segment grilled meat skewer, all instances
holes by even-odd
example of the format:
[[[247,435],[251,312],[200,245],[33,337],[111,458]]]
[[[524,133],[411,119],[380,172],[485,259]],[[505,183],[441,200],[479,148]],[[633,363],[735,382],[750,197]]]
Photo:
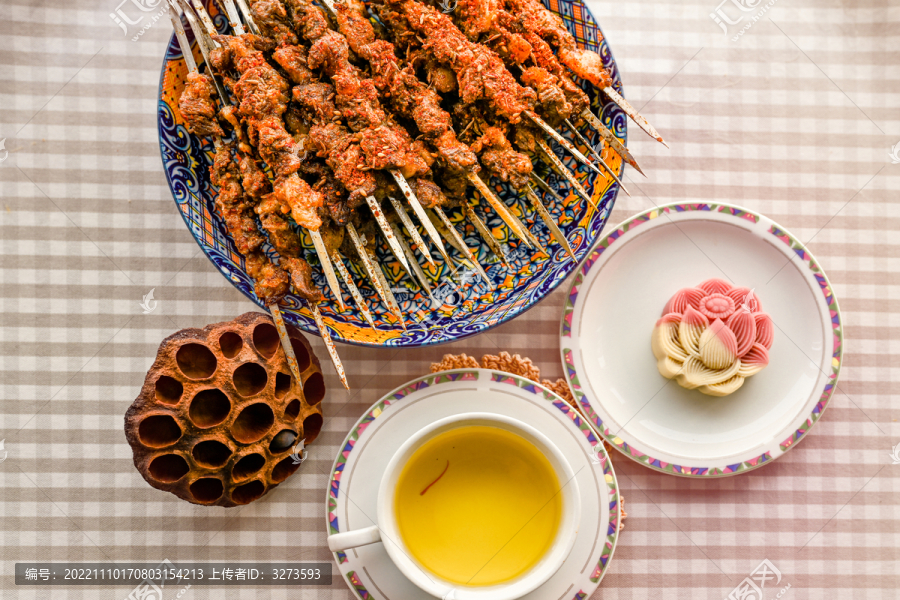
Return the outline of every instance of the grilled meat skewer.
[[[280,338],[294,376],[299,380],[296,357],[285,329],[278,304],[289,288],[288,274],[297,291],[307,302],[344,386],[349,389],[343,367],[317,306],[322,297],[312,284],[310,267],[301,257],[295,256],[281,259],[284,266],[273,264],[259,248],[263,238],[251,224],[255,224],[247,213],[253,201],[247,201],[243,186],[239,184],[228,147],[223,144],[218,129],[210,127],[209,111],[215,112],[210,78],[189,77],[190,90],[185,104],[189,130],[196,124],[196,131],[211,131],[217,146],[216,158],[211,173],[226,194],[217,200],[217,207],[231,215],[226,224],[233,238],[244,252],[247,271],[255,281],[257,295],[266,301],[277,324]],[[176,13],[171,15],[177,39],[191,74],[199,75],[183,26],[175,14],[181,14],[176,3],[169,1]],[[252,178],[252,167],[256,165],[242,160],[245,171]],[[260,185],[251,185],[251,190],[260,191]],[[208,61],[207,47],[200,43]]]

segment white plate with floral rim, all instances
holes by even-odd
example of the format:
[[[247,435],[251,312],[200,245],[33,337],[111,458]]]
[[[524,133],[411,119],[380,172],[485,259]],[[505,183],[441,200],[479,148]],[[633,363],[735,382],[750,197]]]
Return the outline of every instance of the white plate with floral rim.
[[[839,375],[843,346],[841,315],[830,283],[814,258],[794,236],[768,218],[736,206],[724,204],[672,204],[646,211],[624,222],[598,242],[575,276],[565,307],[561,329],[561,353],[568,382],[585,413],[610,444],[632,459],[663,473],[692,477],[714,477],[746,472],[771,462],[792,448],[818,420],[829,403]],[[712,397],[661,376],[651,346],[651,333],[669,299],[680,289],[693,287],[713,277],[751,289],[773,324],[769,364],[727,397]]]
[[[566,562],[546,583],[522,598],[530,600],[583,600],[595,591],[608,568],[616,546],[620,519],[619,493],[612,465],[603,445],[578,412],[549,390],[529,380],[503,372],[481,369],[463,369],[432,374],[415,380],[389,393],[361,417],[342,444],[333,466],[327,497],[327,531],[329,535],[374,525],[369,516],[376,515],[376,497],[382,473],[395,452],[409,436],[436,420],[464,412],[490,412],[513,417],[540,430],[554,442],[573,466],[581,495],[582,518],[575,544]],[[405,578],[390,559],[381,543],[333,553],[339,572],[360,599],[407,600],[432,600],[431,596]]]

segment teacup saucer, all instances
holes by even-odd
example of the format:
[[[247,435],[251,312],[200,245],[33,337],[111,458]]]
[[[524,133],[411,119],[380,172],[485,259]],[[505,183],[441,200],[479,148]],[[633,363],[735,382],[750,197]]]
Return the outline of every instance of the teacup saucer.
[[[502,372],[482,369],[463,369],[432,374],[413,381],[390,393],[377,403],[358,421],[344,441],[333,466],[327,500],[328,535],[374,525],[380,476],[398,448],[415,432],[439,419],[464,412],[490,412],[512,417],[536,428],[552,440],[571,463],[581,492],[582,520],[574,546],[564,565],[543,585],[522,598],[530,600],[580,600],[588,597],[596,590],[612,558],[618,537],[619,515],[619,492],[611,462],[602,444],[577,412],[556,395],[531,381]],[[363,600],[432,600],[431,596],[405,578],[390,559],[381,543],[333,553],[339,570],[352,590]]]
[[[842,358],[843,338],[840,311],[827,277],[804,245],[782,227],[765,217],[736,206],[721,204],[670,204],[642,213],[616,227],[597,244],[574,279],[564,311],[561,328],[561,353],[568,381],[585,414],[611,444],[632,459],[660,472],[689,477],[714,477],[746,472],[773,461],[796,445],[824,413],[837,382]],[[730,395],[717,398],[684,388],[660,375],[651,347],[651,332],[667,301],[677,290],[696,286],[712,277],[732,282],[733,286],[751,288],[774,325],[774,341],[769,352],[769,364]]]

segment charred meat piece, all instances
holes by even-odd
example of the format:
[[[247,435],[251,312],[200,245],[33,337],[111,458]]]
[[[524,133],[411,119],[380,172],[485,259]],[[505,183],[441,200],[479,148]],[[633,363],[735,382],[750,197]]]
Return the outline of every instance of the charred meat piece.
[[[293,22],[295,30],[305,39],[317,39],[326,33],[329,29],[329,23],[323,11],[306,0],[285,0],[285,4],[293,15]]]
[[[329,217],[336,225],[343,226],[349,222],[353,214],[353,209],[349,204],[345,190],[337,180],[329,173],[325,173],[313,187],[322,194],[324,198],[324,207]]]
[[[238,153],[238,163],[242,179],[242,184],[245,192],[252,197],[259,198],[271,191],[271,186],[269,180],[256,160],[247,154],[242,154]]]
[[[525,30],[533,33],[556,47],[560,61],[572,70],[576,75],[602,89],[611,85],[611,76],[605,68],[601,57],[593,51],[578,48],[574,39],[559,16],[547,10],[539,0],[505,0],[510,13],[516,15]]]
[[[332,169],[336,178],[340,181],[349,193],[349,202],[355,205],[364,201],[366,196],[372,195],[376,187],[374,175],[368,170],[360,170],[366,168],[364,154],[359,145],[345,128],[335,123],[329,123],[325,125],[315,125],[310,131],[310,138],[319,150],[319,154],[326,157],[326,162]]]
[[[212,78],[207,75],[201,74],[195,71],[188,74],[185,88],[179,100],[179,109],[190,132],[200,137],[211,136],[222,136],[224,132],[216,119],[216,109],[214,100],[215,90]]]
[[[253,19],[265,37],[270,38],[280,45],[286,44],[295,45],[298,41],[292,29],[290,18],[283,4],[278,0],[257,0],[252,4],[251,11]]]
[[[404,176],[408,178],[418,175],[423,175],[429,171],[429,166],[422,156],[423,152],[417,152],[410,142],[408,133],[397,124],[368,128],[360,133],[360,145],[366,155],[368,165],[375,170],[392,169],[399,169]]]
[[[312,271],[310,266],[304,259],[297,257],[282,257],[281,264],[290,275],[290,280],[291,284],[298,295],[312,304],[316,304],[324,300],[324,297],[315,285],[312,279]]]
[[[488,100],[491,108],[496,114],[513,124],[521,120],[523,111],[531,110],[535,100],[535,92],[520,86],[507,70],[499,56],[483,45],[471,42],[453,23],[448,16],[414,0],[386,0],[386,4],[398,13],[393,19],[404,18],[408,26],[424,40],[423,49],[433,54],[436,60],[453,68],[458,79],[460,99],[467,105],[483,99]]]
[[[255,209],[268,235],[268,238],[273,247],[283,256],[297,254],[301,248],[300,239],[293,227],[287,219],[290,207],[276,196],[275,192],[265,196]]]
[[[284,70],[293,84],[305,84],[310,83],[315,80],[315,76],[308,66],[307,61],[307,50],[305,47],[293,45],[282,45],[273,54],[274,59]]]
[[[255,294],[267,304],[277,303],[287,294],[290,288],[290,280],[287,273],[280,267],[272,263],[265,254],[260,251],[256,251],[245,255],[246,270],[255,281]]]
[[[566,96],[558,84],[558,79],[546,70],[540,67],[529,67],[524,70],[521,78],[523,83],[536,91],[538,95],[538,101],[541,107],[545,119],[553,126],[558,126],[566,119],[572,117],[573,107],[567,100]]]
[[[322,123],[329,122],[340,115],[333,101],[335,93],[333,86],[327,83],[320,82],[297,86],[292,91],[293,99],[307,115],[307,119],[314,123]]]
[[[436,206],[444,206],[447,202],[447,198],[435,182],[424,178],[417,178],[409,183],[422,205],[427,208],[432,208]]]
[[[503,129],[493,126],[483,126],[484,133],[472,146],[480,155],[483,166],[503,181],[508,182],[516,189],[520,189],[527,184],[532,170],[532,164],[527,156],[516,151],[512,147]]]
[[[371,23],[345,5],[337,4],[339,26],[349,46],[355,53],[369,61],[373,74],[373,83],[390,101],[394,109],[405,117],[413,120],[421,132],[437,150],[446,167],[455,170],[474,172],[478,171],[477,158],[466,146],[458,141],[453,131],[450,116],[440,107],[441,97],[418,79],[413,67],[401,69],[393,44],[383,40],[376,40]],[[444,75],[446,89],[456,89],[456,79],[451,70]],[[429,66],[438,67],[437,61],[429,59]],[[408,169],[405,174],[410,177]]]

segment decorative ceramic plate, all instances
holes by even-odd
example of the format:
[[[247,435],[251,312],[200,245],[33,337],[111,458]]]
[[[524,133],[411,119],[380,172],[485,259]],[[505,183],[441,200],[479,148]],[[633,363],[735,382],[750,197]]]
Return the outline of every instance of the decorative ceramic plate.
[[[488,412],[511,416],[538,429],[552,440],[571,463],[581,495],[582,519],[574,546],[563,567],[543,585],[522,598],[530,600],[581,600],[593,594],[607,570],[617,542],[619,521],[619,494],[615,474],[603,445],[577,411],[549,390],[528,380],[498,371],[474,369],[442,372],[417,379],[390,393],[377,403],[358,421],[344,441],[334,463],[327,498],[327,529],[328,535],[371,526],[372,522],[367,515],[375,515],[380,480],[371,474],[382,473],[398,448],[415,432],[441,418],[467,412]],[[339,571],[353,591],[363,600],[433,600],[431,596],[405,578],[390,559],[382,544],[376,544],[334,553]]]
[[[346,311],[340,311],[329,291],[320,307],[335,340],[366,345],[416,346],[448,342],[481,332],[518,316],[556,288],[576,265],[552,239],[546,227],[523,198],[516,197],[510,188],[495,181],[497,192],[521,218],[552,255],[551,259],[528,250],[516,239],[511,240],[507,228],[493,210],[476,209],[494,233],[502,237],[511,267],[502,266],[458,210],[450,214],[458,229],[464,228],[466,243],[472,248],[491,279],[490,287],[475,274],[449,268],[441,262],[436,270],[423,264],[433,281],[435,303],[407,277],[383,240],[376,253],[408,324],[406,333],[366,281],[361,263],[351,263],[353,277],[373,311],[376,327],[370,328],[345,292]],[[158,126],[162,159],[171,191],[184,221],[205,254],[233,285],[262,308],[266,306],[255,296],[253,283],[220,217],[213,210],[217,189],[210,184],[209,171],[214,149],[210,138],[200,139],[188,133],[177,106],[188,72],[173,34],[164,57],[159,91]],[[567,182],[539,164],[535,168],[566,199],[563,206],[545,196],[546,205],[564,232],[580,262],[601,232],[619,189],[614,182],[581,166],[553,142],[553,148],[568,167],[574,171],[600,210],[595,210],[574,194]],[[560,14],[578,41],[601,54],[619,92],[623,90],[613,56],[589,10],[580,1],[552,0],[551,9]],[[585,83],[594,113],[625,143],[626,139],[626,117],[622,111]],[[318,330],[306,306],[294,295],[288,295],[282,305],[286,319],[307,332],[318,335]],[[314,266],[314,279],[319,289],[326,290],[326,283],[308,236],[303,236],[305,258]],[[226,19],[215,9],[215,2],[205,1],[220,31],[226,32]],[[606,151],[603,158],[621,176],[623,162],[614,152]],[[598,134],[586,126],[581,131],[595,146],[601,142]],[[272,258],[278,255],[268,244],[264,249]],[[448,247],[451,257],[461,258],[457,251]],[[198,65],[203,60],[194,44]]]
[[[724,204],[673,204],[639,214],[603,238],[585,261],[572,284],[561,326],[561,351],[567,378],[579,403],[605,438],[625,455],[653,469],[681,476],[706,477],[742,473],[769,463],[791,449],[820,418],[831,397],[839,375],[843,345],[842,327],[837,301],[828,280],[814,258],[794,236],[768,218],[738,207]],[[651,347],[651,333],[668,299],[680,288],[693,287],[713,277],[752,289],[775,326],[768,367],[748,379],[731,396],[715,397],[682,387],[660,375]]]

